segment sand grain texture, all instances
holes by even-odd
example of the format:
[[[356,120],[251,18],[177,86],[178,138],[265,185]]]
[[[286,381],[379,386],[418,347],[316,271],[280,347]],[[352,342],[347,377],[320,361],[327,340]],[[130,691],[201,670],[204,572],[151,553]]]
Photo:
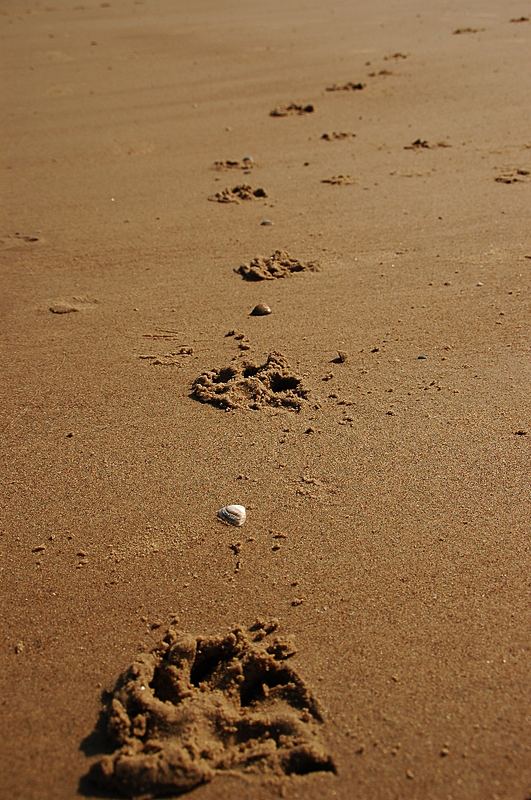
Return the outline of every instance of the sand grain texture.
[[[1,794],[10,800],[70,800],[88,795],[82,777],[108,752],[97,725],[102,691],[110,692],[136,656],[157,649],[167,627],[213,640],[258,618],[278,618],[297,646],[293,669],[326,710],[318,738],[338,769],[301,775],[223,770],[189,794],[196,800],[272,800],[282,792],[291,800],[523,800],[529,791],[528,503],[524,489],[529,471],[529,266],[531,34],[528,5],[521,2],[395,0],[230,2],[7,0],[0,11],[0,57],[3,67],[0,391],[0,541],[2,721]],[[272,353],[283,353],[308,395],[296,413],[282,404],[223,412],[191,396],[193,383],[203,372],[249,361],[260,368]],[[279,250],[323,268],[277,280],[243,280],[233,269]],[[269,197],[221,205],[207,198],[248,180]],[[219,524],[215,510],[232,502],[245,505],[249,516],[241,530]],[[212,164],[250,153],[258,166],[248,179],[244,170],[217,171]],[[364,81],[364,90],[326,92],[327,85]],[[354,175],[353,186],[325,186],[322,178]],[[356,132],[355,138],[321,141],[324,132]],[[248,317],[257,302],[273,308],[270,316]],[[78,313],[52,313],[53,305],[78,307]]]

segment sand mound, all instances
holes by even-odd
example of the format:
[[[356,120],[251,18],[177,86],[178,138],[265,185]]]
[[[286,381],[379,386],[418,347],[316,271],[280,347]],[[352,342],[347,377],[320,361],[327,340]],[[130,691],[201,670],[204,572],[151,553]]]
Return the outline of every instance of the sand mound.
[[[309,271],[314,272],[319,271],[319,266],[317,262],[303,262],[290,256],[286,251],[276,250],[269,257],[257,256],[249,263],[240,266],[234,271],[246,280],[251,281],[267,280],[287,277],[294,273]]]
[[[315,699],[296,672],[285,661],[295,653],[289,642],[269,637],[277,630],[277,622],[266,623],[259,621],[247,631],[239,627],[222,637],[193,637],[171,628],[161,643],[149,653],[141,654],[119,679],[105,706],[103,714],[108,734],[117,746],[116,752],[105,756],[93,766],[89,774],[90,780],[103,789],[131,796],[153,797],[186,792],[228,770],[281,776],[335,770],[334,762],[324,748],[319,736],[322,717]]]
[[[283,355],[278,353],[271,353],[264,364],[259,365],[246,361],[224,368],[205,372],[195,380],[192,389],[192,395],[202,402],[209,403],[225,409],[247,408],[256,410],[265,406],[282,407],[299,411],[309,392],[302,387],[302,379],[293,373]]]

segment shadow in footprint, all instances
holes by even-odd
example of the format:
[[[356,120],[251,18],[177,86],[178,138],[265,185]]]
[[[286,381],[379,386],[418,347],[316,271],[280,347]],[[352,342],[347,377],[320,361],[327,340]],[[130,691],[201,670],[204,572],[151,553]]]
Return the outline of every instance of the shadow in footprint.
[[[114,751],[115,746],[107,731],[107,721],[105,712],[101,711],[94,730],[81,741],[79,749],[86,757],[91,758],[95,756],[110,755]],[[97,787],[88,775],[83,775],[79,782],[78,791],[83,796],[90,797],[111,798],[115,796],[108,791]],[[105,709],[111,698],[110,692],[103,692],[101,696],[101,700]]]

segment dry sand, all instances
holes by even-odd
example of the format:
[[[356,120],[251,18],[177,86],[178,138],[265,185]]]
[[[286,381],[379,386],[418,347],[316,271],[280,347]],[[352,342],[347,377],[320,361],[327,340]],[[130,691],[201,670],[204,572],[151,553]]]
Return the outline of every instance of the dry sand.
[[[290,664],[324,709],[323,742],[338,771],[290,777],[219,775],[193,793],[196,800],[291,798],[478,800],[524,800],[529,789],[526,671],[528,554],[525,528],[527,425],[526,288],[529,269],[531,25],[529,3],[522,0],[365,0],[238,2],[147,0],[98,2],[3,0],[0,21],[4,88],[2,249],[1,622],[2,730],[0,795],[11,800],[72,800],[101,743],[94,731],[102,697],[135,658],[161,640],[171,619],[190,636],[224,637],[231,626],[276,617],[298,649]],[[191,397],[196,377],[246,360],[259,365],[278,352],[307,392],[298,410],[268,401],[276,376],[248,407],[225,411]],[[263,281],[244,281],[235,269],[279,249],[304,263],[318,261],[321,269]],[[235,529],[217,522],[216,510],[226,503],[243,503],[249,512],[246,527]],[[207,198],[240,185],[263,188],[268,196],[216,204]],[[248,316],[259,301],[272,307],[268,316]]]

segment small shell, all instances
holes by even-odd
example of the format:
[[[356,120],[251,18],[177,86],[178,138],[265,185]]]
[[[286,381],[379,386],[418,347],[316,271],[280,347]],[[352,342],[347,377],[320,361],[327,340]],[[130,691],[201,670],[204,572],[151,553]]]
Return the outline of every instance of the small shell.
[[[268,315],[272,313],[270,306],[264,303],[259,303],[255,306],[254,306],[250,313],[251,316],[263,316]]]
[[[236,504],[232,504],[221,508],[217,513],[218,518],[223,521],[234,526],[242,526],[246,520],[246,510],[244,506]]]

